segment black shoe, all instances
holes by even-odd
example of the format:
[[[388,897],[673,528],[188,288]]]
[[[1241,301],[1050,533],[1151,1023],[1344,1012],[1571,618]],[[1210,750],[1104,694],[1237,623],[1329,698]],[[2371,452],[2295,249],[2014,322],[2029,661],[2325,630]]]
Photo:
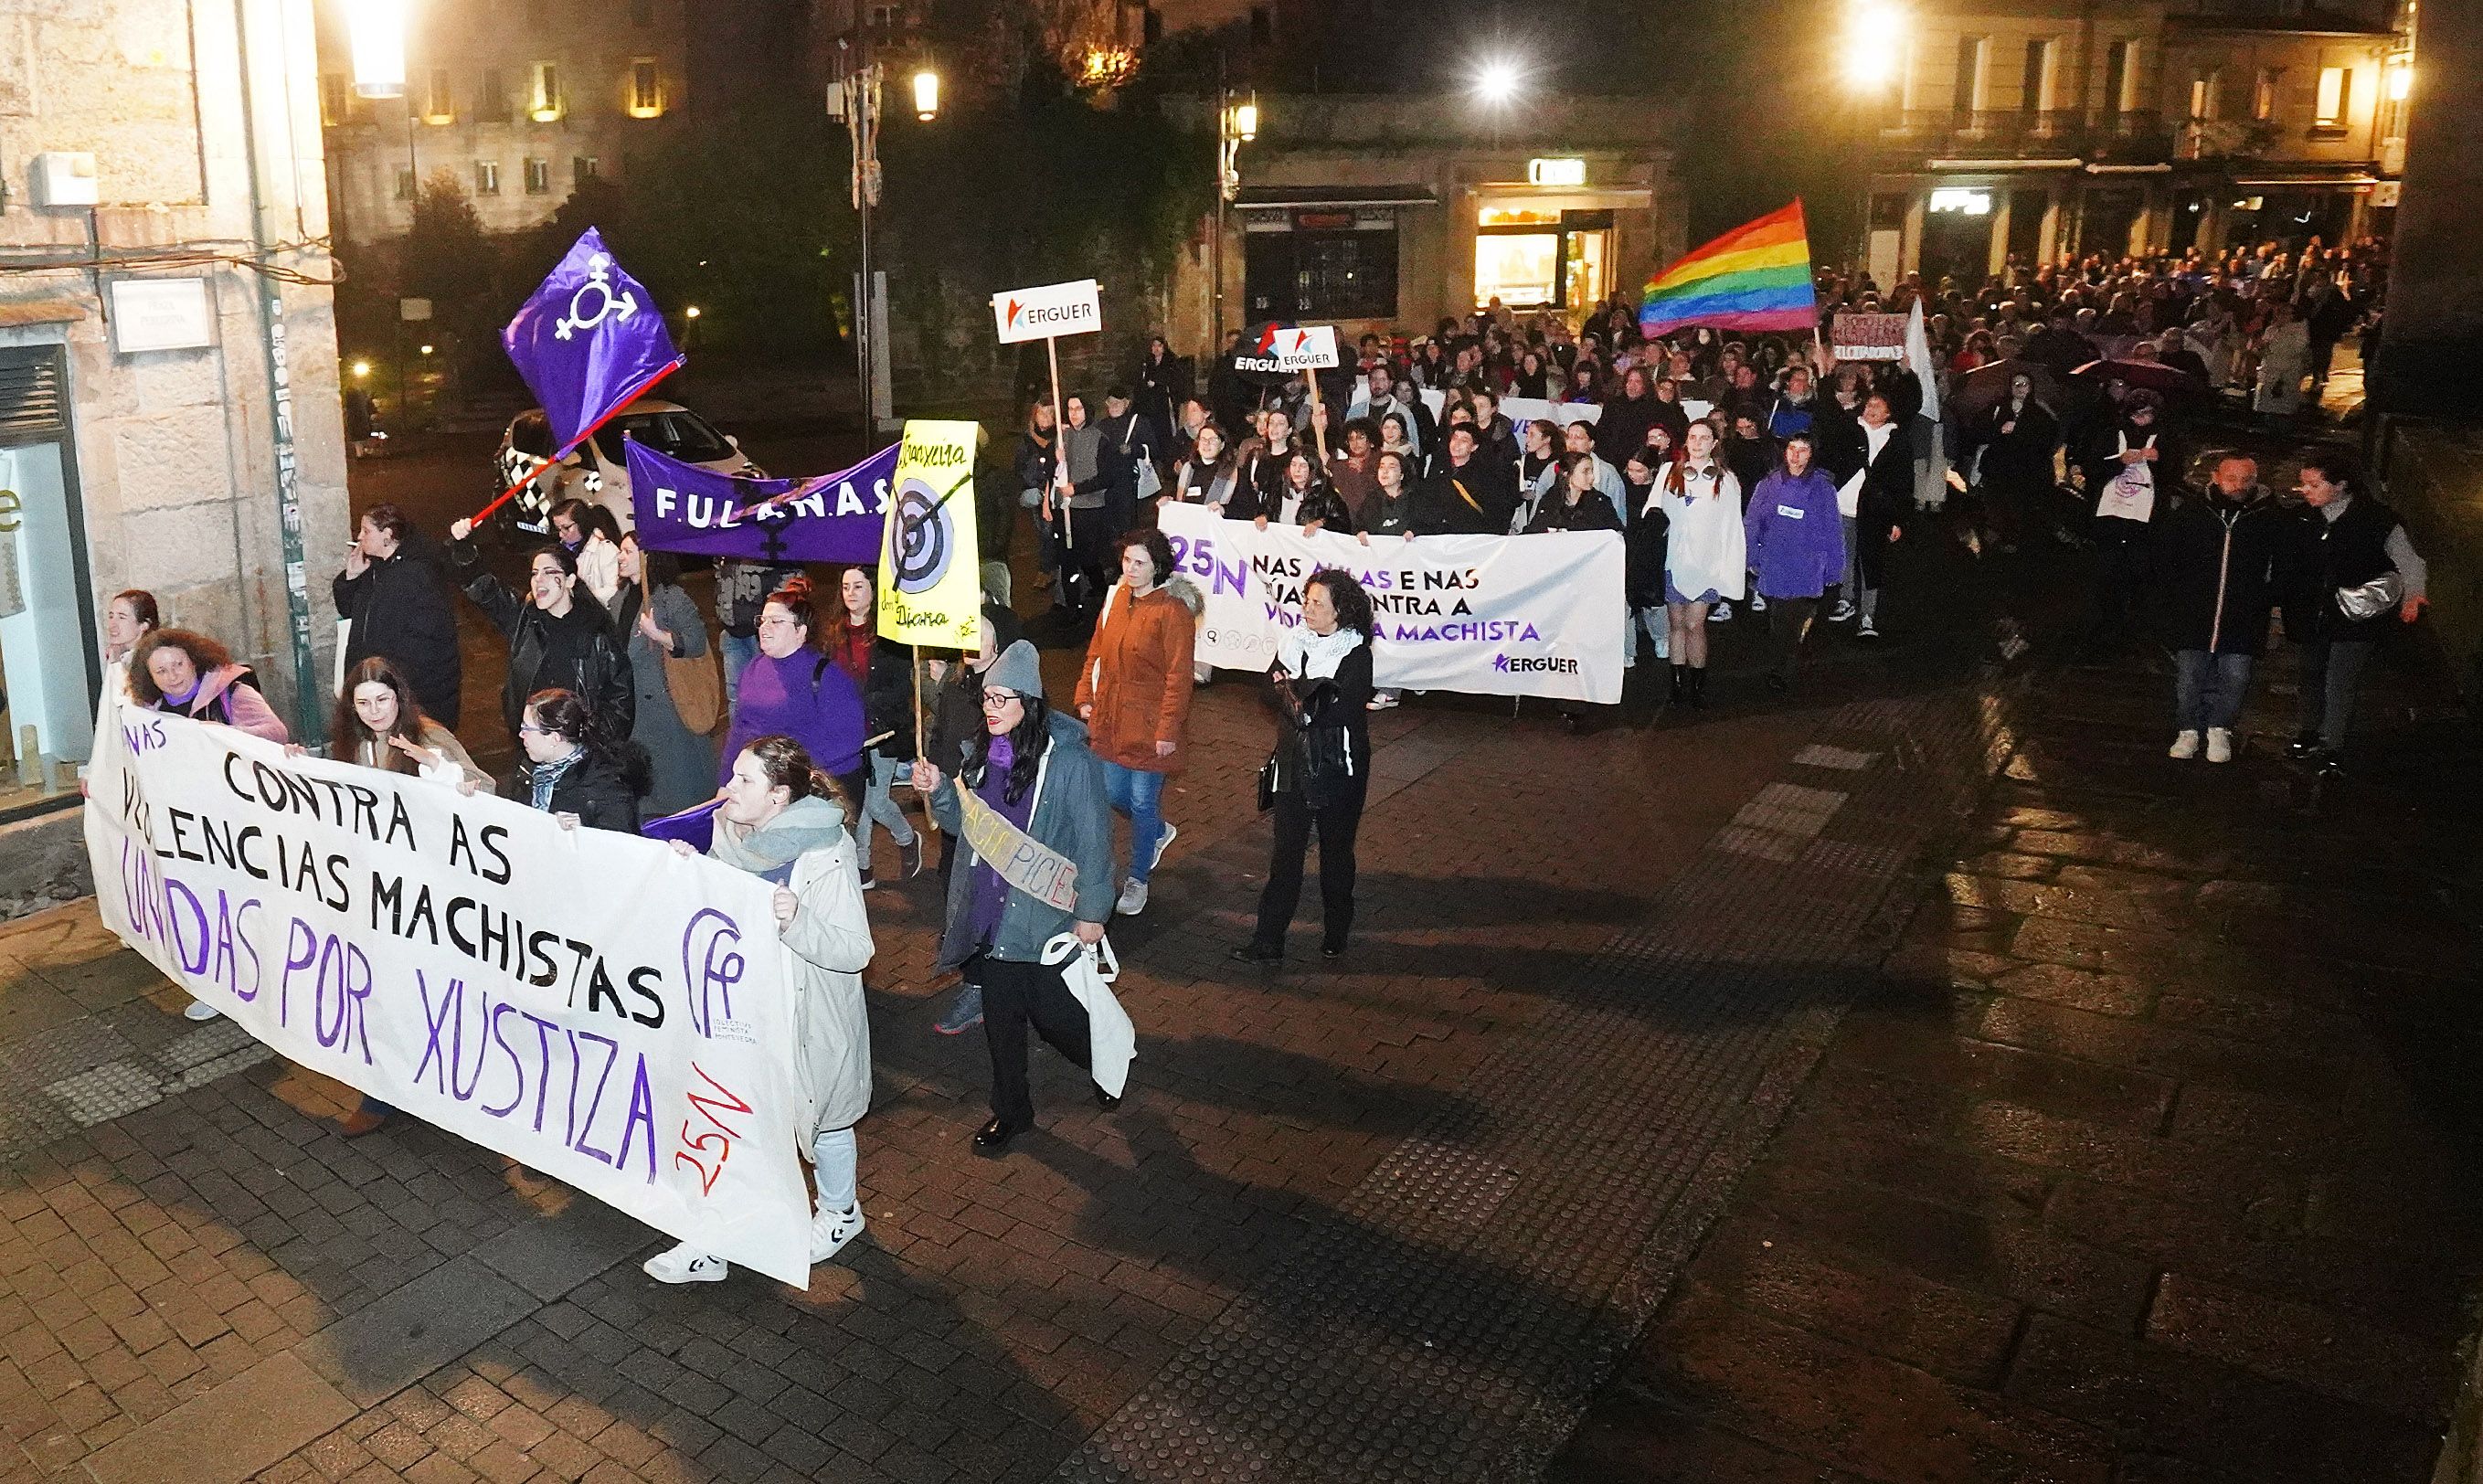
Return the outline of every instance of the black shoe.
[[[869,891],[875,889],[876,884],[873,873],[867,868],[858,873],[859,888],[864,891]]]
[[[1324,942],[1320,950],[1323,958],[1334,960],[1341,958],[1346,950],[1346,945],[1342,943],[1329,944]]]
[[[2297,734],[2287,745],[2288,755],[2297,759],[2305,759],[2316,756],[2321,752],[2321,739],[2316,731],[2306,731]]]
[[[924,858],[923,841],[919,832],[914,839],[899,845],[900,859],[899,879],[910,879],[921,872]]]
[[[1571,711],[1563,714],[1563,720],[1566,729],[1573,735],[1582,735],[1587,731],[1589,724],[1587,716],[1582,712]]]
[[[1690,669],[1687,694],[1691,705],[1697,708],[1704,708],[1707,672],[1703,667]]]
[[[1684,664],[1673,664],[1670,668],[1670,686],[1668,700],[1672,702],[1685,702],[1689,696],[1691,668]]]
[[[1246,964],[1267,966],[1278,963],[1282,957],[1280,948],[1266,948],[1252,941],[1230,950],[1229,957],[1234,961]]]
[[[1009,1143],[1028,1129],[1022,1126],[1012,1126],[995,1116],[972,1137],[972,1148],[976,1154],[986,1157],[998,1157],[1004,1153]]]
[[[1118,1107],[1122,1101],[1122,1096],[1107,1092],[1100,1084],[1093,1084],[1093,1095],[1098,1107],[1108,1111]]]

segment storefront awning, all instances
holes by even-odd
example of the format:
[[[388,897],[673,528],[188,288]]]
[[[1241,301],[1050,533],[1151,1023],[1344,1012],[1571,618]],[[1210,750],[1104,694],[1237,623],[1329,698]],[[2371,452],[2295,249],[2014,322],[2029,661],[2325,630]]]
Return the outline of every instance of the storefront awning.
[[[1235,203],[1241,208],[1364,208],[1439,205],[1437,195],[1425,186],[1405,185],[1398,186],[1243,186]]]

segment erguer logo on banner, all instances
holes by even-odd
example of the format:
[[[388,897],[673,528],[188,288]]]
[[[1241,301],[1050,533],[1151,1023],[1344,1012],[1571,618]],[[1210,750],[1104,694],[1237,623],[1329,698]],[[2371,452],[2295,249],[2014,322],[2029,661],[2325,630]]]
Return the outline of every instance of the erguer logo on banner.
[[[1092,278],[997,293],[991,299],[1000,342],[1007,344],[1101,331],[1102,327],[1098,282]]]
[[[1246,372],[1280,373],[1337,366],[1340,362],[1335,329],[1331,326],[1282,329],[1271,325],[1263,330],[1255,345],[1236,356],[1235,368]]]

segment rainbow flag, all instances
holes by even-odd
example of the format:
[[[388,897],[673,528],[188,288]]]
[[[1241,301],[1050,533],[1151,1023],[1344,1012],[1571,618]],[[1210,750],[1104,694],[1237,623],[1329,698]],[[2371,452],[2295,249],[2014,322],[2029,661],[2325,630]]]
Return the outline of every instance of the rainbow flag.
[[[1702,325],[1724,330],[1764,331],[1808,331],[1817,329],[1817,311],[1802,207],[1799,199],[1790,205],[1723,235],[1677,260],[1645,285],[1640,314],[1641,333],[1650,337],[1684,326]]]

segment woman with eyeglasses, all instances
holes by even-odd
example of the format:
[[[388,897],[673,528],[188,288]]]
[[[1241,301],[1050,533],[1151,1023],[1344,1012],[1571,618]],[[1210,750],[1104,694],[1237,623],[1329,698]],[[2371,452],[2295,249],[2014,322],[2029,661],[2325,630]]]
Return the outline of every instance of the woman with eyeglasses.
[[[1066,934],[1085,948],[1101,941],[1115,903],[1112,818],[1102,762],[1087,746],[1085,727],[1046,704],[1036,649],[1023,639],[1009,646],[983,677],[981,732],[963,746],[952,776],[925,759],[914,763],[915,787],[928,799],[944,832],[960,839],[961,864],[952,876],[937,969],[958,968],[983,1018],[992,1069],[991,1118],[972,1139],[975,1153],[996,1158],[1034,1123],[1027,1062],[1028,1026],[1064,1056],[1091,1072],[1093,1049],[1089,1015],[1069,988],[1062,964],[1044,964],[1046,946]],[[977,836],[1010,841],[1005,857],[987,860],[974,843]],[[1109,1109],[1120,1100],[1098,1083],[1094,1091],[1099,1105]],[[947,1019],[973,1022],[964,994]]]
[[[868,790],[864,759],[865,707],[862,693],[850,676],[820,649],[814,637],[821,625],[806,581],[772,593],[763,606],[758,627],[759,653],[743,676],[721,753],[724,772],[718,782],[729,780],[732,762],[758,737],[782,733],[799,742],[817,766],[834,778],[846,797],[858,803]]]
[[[644,791],[643,759],[627,743],[612,734],[607,722],[573,692],[555,688],[537,692],[526,700],[520,728],[520,741],[525,759],[513,776],[510,792],[539,811],[550,813],[561,826],[635,833],[639,824],[638,796]]]
[[[448,556],[467,593],[509,641],[510,649],[501,703],[504,722],[514,738],[519,732],[527,698],[540,690],[558,687],[574,695],[595,711],[610,733],[627,737],[634,724],[634,696],[628,660],[615,640],[605,608],[581,583],[576,556],[557,543],[538,548],[528,559],[527,592],[523,599],[482,567],[471,539],[472,521],[462,519],[451,525]]]

